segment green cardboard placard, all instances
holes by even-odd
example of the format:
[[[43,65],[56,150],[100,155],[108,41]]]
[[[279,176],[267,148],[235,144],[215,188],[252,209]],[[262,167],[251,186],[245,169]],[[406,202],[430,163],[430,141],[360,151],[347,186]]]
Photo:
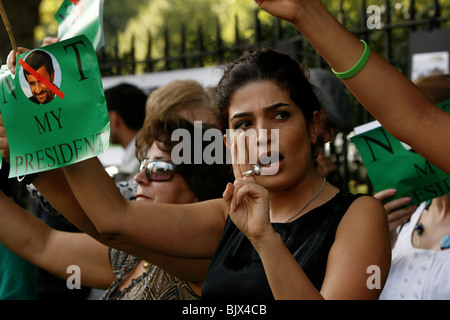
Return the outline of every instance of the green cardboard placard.
[[[55,17],[59,25],[58,30],[58,39],[63,40],[68,39],[80,35],[85,35],[91,42],[95,50],[97,50],[104,45],[103,20],[103,12],[104,0],[64,0],[62,4],[55,15]]]
[[[96,54],[89,40],[83,35],[24,53],[18,56],[14,80],[6,71],[2,75],[1,81],[3,96],[3,102],[0,106],[10,149],[10,178],[58,168],[96,156],[105,151],[109,142],[109,121],[101,78]]]
[[[450,193],[450,175],[437,168],[408,146],[395,138],[391,135],[376,121],[368,124],[355,128],[356,135],[351,138],[358,150],[361,156],[369,177],[373,185],[376,192],[389,188],[393,188],[397,189],[396,195],[386,200],[387,201],[407,196],[412,198],[411,204],[417,204]],[[447,111],[450,111],[450,100],[438,105],[438,106]]]
[[[0,104],[0,113],[1,115],[2,106],[7,103],[6,98],[7,96],[15,98],[14,83],[14,79],[13,79],[10,71],[7,66],[8,65],[2,65],[0,68],[0,84],[2,92],[2,101]],[[1,154],[0,155],[0,169],[2,168],[3,160]]]

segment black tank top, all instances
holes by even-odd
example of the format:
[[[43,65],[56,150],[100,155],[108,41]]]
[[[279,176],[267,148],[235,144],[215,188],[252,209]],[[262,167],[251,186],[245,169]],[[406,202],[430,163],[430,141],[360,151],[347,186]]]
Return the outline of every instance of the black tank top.
[[[224,232],[214,255],[202,288],[202,299],[253,299],[268,300],[274,298],[267,280],[263,266],[259,256],[248,239],[234,224],[228,216]],[[273,227],[281,236],[285,244],[315,287],[320,291],[324,279],[329,251],[334,241],[337,228],[343,216],[353,201],[360,196],[341,191],[325,204],[310,211],[290,223],[272,223]],[[281,265],[279,272],[283,272]]]

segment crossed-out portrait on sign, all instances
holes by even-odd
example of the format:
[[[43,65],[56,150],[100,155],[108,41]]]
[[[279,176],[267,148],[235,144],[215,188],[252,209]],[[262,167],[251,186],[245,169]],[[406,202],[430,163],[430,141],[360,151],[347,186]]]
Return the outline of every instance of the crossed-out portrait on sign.
[[[29,99],[31,101],[37,104],[46,104],[52,101],[56,95],[55,89],[59,90],[61,82],[61,69],[55,57],[50,53],[41,49],[37,49],[29,52],[24,59],[24,61],[28,68],[26,68],[19,62],[20,66],[19,79],[23,92]]]

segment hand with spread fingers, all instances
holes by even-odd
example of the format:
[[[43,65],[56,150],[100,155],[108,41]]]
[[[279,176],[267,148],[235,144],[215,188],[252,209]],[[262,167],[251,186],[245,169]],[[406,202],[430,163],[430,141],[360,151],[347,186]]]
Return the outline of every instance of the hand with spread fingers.
[[[391,239],[391,244],[393,247],[397,238],[397,227],[401,224],[412,215],[417,208],[417,206],[408,206],[411,200],[411,197],[404,197],[387,202],[384,206],[387,214],[389,224],[389,228]],[[396,191],[395,189],[385,189],[375,194],[374,197],[382,201],[394,195]]]

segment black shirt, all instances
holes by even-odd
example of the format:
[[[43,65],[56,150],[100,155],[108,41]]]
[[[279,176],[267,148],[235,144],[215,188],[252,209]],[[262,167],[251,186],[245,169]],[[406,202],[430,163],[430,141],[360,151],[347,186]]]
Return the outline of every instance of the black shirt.
[[[202,299],[253,299],[266,300],[274,298],[267,280],[263,266],[258,254],[244,234],[240,231],[228,217],[223,234],[215,253],[202,288]],[[343,216],[353,201],[359,196],[346,192],[341,191],[325,204],[310,211],[290,223],[272,223],[273,227],[281,236],[287,247],[315,287],[320,291],[324,279],[329,251],[334,241],[337,228]],[[281,265],[279,272],[284,272]]]

